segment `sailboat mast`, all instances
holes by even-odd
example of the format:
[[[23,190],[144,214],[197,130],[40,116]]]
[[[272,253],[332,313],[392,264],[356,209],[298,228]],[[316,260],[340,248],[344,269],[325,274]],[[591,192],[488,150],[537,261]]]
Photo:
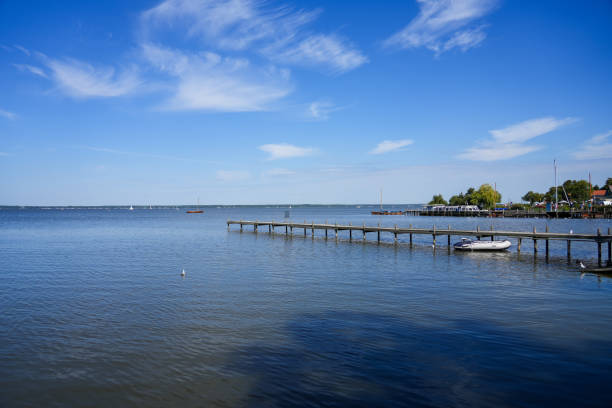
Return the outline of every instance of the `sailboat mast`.
[[[556,159],[554,159],[554,169],[555,187],[555,212],[557,212],[558,206],[558,191],[557,172],[557,168]]]
[[[382,197],[383,191],[381,188],[380,193],[380,208],[382,211],[383,207],[383,201]]]

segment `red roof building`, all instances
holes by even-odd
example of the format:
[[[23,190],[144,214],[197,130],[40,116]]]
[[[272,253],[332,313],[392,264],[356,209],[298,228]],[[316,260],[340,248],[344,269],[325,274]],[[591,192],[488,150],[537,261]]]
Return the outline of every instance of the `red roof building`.
[[[606,195],[607,191],[605,190],[594,190],[592,193],[592,197],[602,197]]]

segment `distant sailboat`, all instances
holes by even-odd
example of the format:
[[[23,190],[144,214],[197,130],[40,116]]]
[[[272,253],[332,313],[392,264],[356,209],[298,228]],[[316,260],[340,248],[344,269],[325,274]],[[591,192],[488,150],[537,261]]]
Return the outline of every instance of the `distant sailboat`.
[[[197,209],[195,210],[187,210],[186,213],[193,214],[199,213],[203,213],[204,211],[199,209],[199,199],[198,197],[197,204]]]
[[[132,205],[131,205],[129,209],[131,211],[135,210],[134,209]]]
[[[371,214],[374,215],[403,215],[403,211],[393,211],[383,210],[382,190],[381,188],[380,195],[380,211],[372,211]]]

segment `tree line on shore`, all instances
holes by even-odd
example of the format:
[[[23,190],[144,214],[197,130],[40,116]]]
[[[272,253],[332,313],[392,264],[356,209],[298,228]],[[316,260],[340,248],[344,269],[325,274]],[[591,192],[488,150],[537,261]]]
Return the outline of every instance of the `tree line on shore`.
[[[612,178],[607,178],[604,185],[601,188],[597,185],[591,186],[589,182],[585,180],[567,180],[555,189],[555,186],[550,187],[546,193],[540,193],[532,191],[527,192],[521,199],[531,205],[542,202],[555,202],[555,191],[557,191],[558,199],[567,201],[569,203],[581,203],[585,202],[591,198],[592,191],[596,190],[612,188]],[[457,195],[453,195],[447,202],[441,194],[434,195],[429,203],[430,205],[435,204],[458,206],[461,205],[477,205],[482,209],[491,209],[495,207],[495,204],[501,202],[501,194],[497,191],[489,184],[483,184],[477,189],[470,187],[465,194],[462,192]]]
[[[591,186],[589,182],[585,180],[567,180],[562,184],[556,187],[554,186],[550,187],[546,193],[540,193],[532,191],[527,192],[522,198],[523,201],[527,202],[531,205],[541,202],[555,202],[555,191],[557,194],[557,199],[560,201],[566,201],[569,203],[582,203],[588,201],[591,197],[592,191],[601,189],[608,190],[612,184],[612,177],[606,180],[604,185],[601,188],[597,185]]]
[[[434,195],[429,204],[439,204],[456,206],[463,205],[476,205],[483,209],[489,209],[494,208],[495,204],[501,202],[501,194],[497,191],[489,184],[483,184],[477,189],[470,187],[465,194],[462,192],[457,195],[452,195],[448,202],[443,198],[442,194]]]

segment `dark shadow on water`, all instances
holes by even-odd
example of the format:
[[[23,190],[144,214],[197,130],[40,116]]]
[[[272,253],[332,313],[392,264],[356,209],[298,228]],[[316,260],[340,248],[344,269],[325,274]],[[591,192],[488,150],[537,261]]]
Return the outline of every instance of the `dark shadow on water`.
[[[478,321],[462,320],[431,327],[385,315],[331,312],[323,314],[302,315],[287,325],[287,341],[277,344],[255,344],[235,352],[226,369],[236,374],[252,378],[254,382],[245,402],[248,407],[449,407],[467,406],[482,407],[578,407],[610,406],[605,390],[612,368],[612,342],[590,344],[579,352],[552,347],[548,342],[540,342],[520,332]]]

